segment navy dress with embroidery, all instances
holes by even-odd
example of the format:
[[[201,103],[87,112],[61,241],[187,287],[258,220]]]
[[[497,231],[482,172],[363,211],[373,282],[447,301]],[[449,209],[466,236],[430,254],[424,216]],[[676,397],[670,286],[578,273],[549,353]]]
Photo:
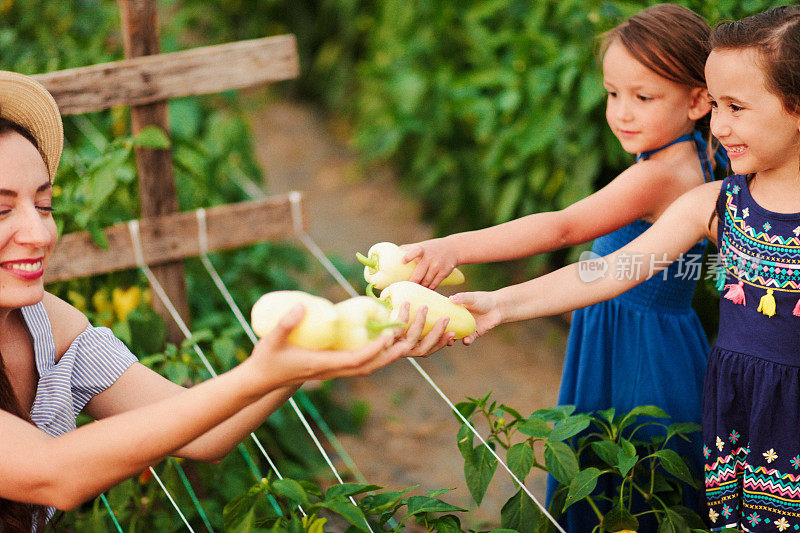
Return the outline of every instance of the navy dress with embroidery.
[[[720,301],[720,328],[718,337],[710,353],[704,390],[703,425],[706,494],[709,506],[708,517],[713,530],[729,526],[746,531],[800,531],[800,317],[795,315],[800,295],[800,213],[784,214],[767,211],[752,199],[745,176],[732,176],[723,183],[717,210],[719,214],[718,240],[726,271],[726,294]]]

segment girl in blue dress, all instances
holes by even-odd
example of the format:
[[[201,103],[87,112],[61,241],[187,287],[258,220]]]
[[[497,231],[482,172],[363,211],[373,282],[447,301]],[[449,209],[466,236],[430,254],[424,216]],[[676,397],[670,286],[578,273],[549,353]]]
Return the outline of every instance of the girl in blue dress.
[[[634,258],[678,261],[703,237],[718,243],[725,271],[725,293],[720,302],[720,332],[710,352],[703,392],[703,448],[708,521],[713,530],[734,527],[746,532],[800,531],[800,292],[800,77],[800,6],[781,6],[737,22],[721,24],[712,32],[705,72],[712,106],[711,131],[728,152],[734,176],[695,188],[672,204],[652,227],[620,250],[589,262],[574,264],[535,280],[491,292],[460,293],[451,298],[476,314],[479,332],[465,340],[466,344],[500,323],[560,313],[612,298],[659,273],[664,264],[655,269],[656,274],[642,272],[629,277],[612,275]],[[582,282],[579,275],[590,265],[608,273],[591,283]]]
[[[708,51],[709,26],[699,15],[679,5],[662,4],[641,11],[604,35],[603,76],[607,94],[607,123],[626,151],[636,155],[636,162],[600,191],[560,211],[534,214],[489,228],[406,245],[406,259],[419,261],[411,280],[433,288],[459,264],[508,260],[583,243],[594,239],[593,252],[602,256],[627,244],[650,227],[671,202],[690,189],[712,178],[706,141],[708,104],[703,70]],[[622,412],[639,405],[658,405],[676,421],[700,423],[702,383],[709,343],[691,304],[705,243],[698,243],[687,256],[687,262],[669,268],[664,274],[615,299],[573,312],[558,403],[575,405],[582,413],[612,408]],[[589,509],[570,512],[569,530],[589,532],[598,520]],[[689,454],[698,475],[703,467],[698,445],[679,448],[678,453]]]

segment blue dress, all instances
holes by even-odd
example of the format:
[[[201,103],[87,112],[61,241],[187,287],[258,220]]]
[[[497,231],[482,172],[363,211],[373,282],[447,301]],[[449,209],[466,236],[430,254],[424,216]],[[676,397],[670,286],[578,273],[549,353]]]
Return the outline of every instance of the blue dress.
[[[691,303],[706,244],[702,241],[662,272],[613,299],[575,311],[572,316],[558,401],[559,405],[576,405],[576,412],[591,412],[613,408],[621,414],[639,405],[656,405],[669,414],[672,422],[701,423],[701,396],[709,347],[706,335]],[[622,248],[650,228],[652,223],[639,220],[594,241],[592,251],[602,257]],[[568,509],[561,523],[571,533],[590,532],[599,520],[587,504],[575,504]],[[673,448],[688,461],[697,478],[702,477],[701,435],[697,432],[691,444],[675,438]],[[606,275],[632,276],[637,267],[645,274],[652,263],[658,267],[658,258],[631,258],[628,270]],[[700,494],[689,490],[684,503],[700,513],[703,507]],[[559,484],[551,476],[548,480],[548,501]],[[599,490],[605,489],[609,497],[613,496],[614,486],[598,484]],[[660,430],[648,425],[649,436]],[[647,439],[648,434],[640,431],[636,437]],[[601,512],[610,509],[598,501]],[[705,171],[707,162],[700,160]]]
[[[800,213],[788,214],[770,212],[753,201],[745,176],[732,176],[723,183],[718,204],[718,241],[726,272],[726,292],[720,302],[720,325],[719,334],[709,356],[704,392],[703,425],[706,494],[708,502],[707,520],[714,531],[727,525],[752,532],[794,532],[800,529]]]

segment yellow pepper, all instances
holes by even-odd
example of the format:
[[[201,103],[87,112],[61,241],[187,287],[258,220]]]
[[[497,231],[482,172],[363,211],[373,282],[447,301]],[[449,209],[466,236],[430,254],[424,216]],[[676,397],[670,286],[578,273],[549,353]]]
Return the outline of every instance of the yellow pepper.
[[[394,282],[409,280],[417,264],[417,261],[403,262],[405,252],[397,245],[387,242],[382,242],[373,245],[368,252],[367,257],[359,253],[355,255],[361,263],[365,265],[364,274],[365,280],[379,289],[384,289]],[[466,279],[459,269],[455,268],[439,285],[455,285],[463,283]]]
[[[141,290],[137,285],[124,290],[116,286],[112,291],[112,304],[114,312],[119,320],[125,320],[130,312],[137,308],[141,300]]]
[[[419,284],[407,281],[400,281],[391,284],[380,292],[379,299],[388,303],[392,310],[389,318],[396,319],[402,304],[406,302],[410,303],[409,316],[414,317],[418,309],[422,306],[428,306],[426,321],[421,336],[427,335],[438,320],[444,317],[449,317],[449,322],[446,328],[447,332],[455,332],[455,338],[460,339],[476,332],[476,323],[474,317],[466,308],[451,301],[445,296]],[[368,285],[368,292],[372,295],[372,287]]]
[[[260,337],[269,333],[283,316],[298,304],[302,304],[306,310],[304,317],[288,336],[288,341],[295,345],[311,349],[317,349],[322,350],[331,348],[336,341],[338,316],[333,304],[329,300],[300,291],[292,290],[280,290],[264,294],[254,305],[251,311],[251,325],[255,333]]]
[[[338,303],[334,305],[338,316],[338,336],[333,348],[337,350],[353,350],[361,347],[373,340],[387,327],[405,326],[405,323],[390,322],[390,312],[387,307],[373,298],[365,296],[358,296]]]

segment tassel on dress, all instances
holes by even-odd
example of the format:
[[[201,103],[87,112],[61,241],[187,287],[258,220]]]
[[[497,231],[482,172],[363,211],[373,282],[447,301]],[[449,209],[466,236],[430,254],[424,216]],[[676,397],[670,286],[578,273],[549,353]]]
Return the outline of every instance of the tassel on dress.
[[[762,296],[757,311],[761,312],[766,315],[770,317],[774,316],[776,311],[776,303],[773,294],[773,289],[768,289],[766,295]]]
[[[745,294],[743,288],[743,281],[741,280],[736,284],[728,284],[723,287],[729,291],[723,297],[730,300],[735,304],[746,305],[746,299]],[[800,302],[798,302],[798,307],[796,308],[800,313]]]
[[[796,316],[800,316],[800,301],[799,299],[793,311],[793,315]]]

